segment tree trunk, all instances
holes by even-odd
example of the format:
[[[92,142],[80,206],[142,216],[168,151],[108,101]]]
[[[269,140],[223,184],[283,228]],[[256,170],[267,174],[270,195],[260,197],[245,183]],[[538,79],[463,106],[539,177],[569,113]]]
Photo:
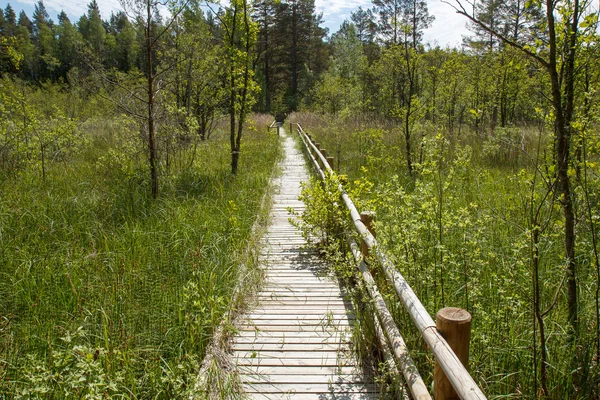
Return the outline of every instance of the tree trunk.
[[[564,225],[565,239],[564,239],[567,268],[566,272],[567,278],[566,282],[569,330],[569,335],[574,338],[578,329],[578,314],[575,253],[575,219],[570,178],[568,174],[570,151],[570,128],[573,110],[574,64],[575,56],[578,15],[578,0],[575,1],[572,31],[567,38],[570,48],[564,71],[564,87],[561,92],[561,80],[558,73],[556,31],[553,0],[546,0],[550,44],[549,48],[550,52],[548,67],[552,89],[552,101],[556,116],[555,126],[556,144],[555,148],[558,180],[560,185],[562,209],[565,220]],[[563,106],[563,92],[565,102]]]
[[[148,76],[147,80],[148,84],[148,135],[149,157],[151,180],[152,196],[155,200],[158,196],[158,178],[156,162],[156,151],[154,119],[154,95],[153,82],[152,59],[152,45],[151,38],[152,12],[151,1],[147,0],[147,24],[146,28],[147,60],[147,64]]]
[[[266,4],[264,7],[264,12],[263,16],[264,20],[264,36],[265,40],[264,47],[265,45],[264,62],[265,86],[265,104],[266,112],[270,113],[271,111],[270,73],[269,58],[270,55],[269,50],[269,36],[268,34],[269,26],[268,20],[269,16],[267,10]]]
[[[294,111],[297,105],[295,100],[297,95],[298,87],[298,46],[297,7],[297,2],[292,2],[292,47],[291,51],[292,71],[292,93],[294,100]]]

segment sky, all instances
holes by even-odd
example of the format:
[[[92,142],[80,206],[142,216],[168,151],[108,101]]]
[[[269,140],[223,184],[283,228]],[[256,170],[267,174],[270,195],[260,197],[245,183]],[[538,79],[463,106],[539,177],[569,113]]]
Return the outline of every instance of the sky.
[[[427,0],[430,15],[434,15],[435,19],[431,27],[425,31],[424,41],[432,45],[455,47],[460,46],[462,35],[468,34],[466,27],[466,19],[456,13],[452,7],[439,0]],[[324,26],[329,29],[330,34],[336,32],[343,21],[350,18],[350,14],[360,6],[366,9],[371,7],[371,0],[315,0],[317,12],[323,13]],[[63,9],[74,23],[87,11],[88,0],[44,0],[44,4],[51,18],[56,22],[58,13]],[[9,2],[17,14],[23,9],[31,18],[37,0],[0,0],[0,6],[4,9]],[[107,19],[112,11],[121,9],[119,0],[97,0],[103,18]]]

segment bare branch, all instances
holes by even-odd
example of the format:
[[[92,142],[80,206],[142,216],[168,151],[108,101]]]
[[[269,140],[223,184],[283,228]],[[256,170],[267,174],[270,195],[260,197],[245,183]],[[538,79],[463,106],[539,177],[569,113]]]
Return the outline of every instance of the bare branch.
[[[178,9],[174,15],[173,14],[171,20],[168,24],[163,30],[154,40],[149,47],[153,47],[156,42],[161,38],[164,33],[166,33],[177,18],[186,7],[190,0],[186,0],[182,6]],[[147,22],[150,23],[150,21]]]
[[[545,67],[549,69],[549,64],[547,60],[530,50],[524,45],[510,39],[504,35],[491,28],[487,25],[482,22],[473,14],[467,12],[462,4],[459,0],[456,0],[456,4],[458,4],[458,7],[451,2],[444,0],[440,0],[444,3],[454,8],[457,13],[466,17],[471,21],[486,31],[499,39],[505,43],[513,47],[518,49],[526,54],[536,60]]]
[[[552,303],[541,315],[542,318],[546,316],[556,305],[557,304],[559,295],[566,278],[567,274],[564,274],[560,284],[555,293],[554,298]]]

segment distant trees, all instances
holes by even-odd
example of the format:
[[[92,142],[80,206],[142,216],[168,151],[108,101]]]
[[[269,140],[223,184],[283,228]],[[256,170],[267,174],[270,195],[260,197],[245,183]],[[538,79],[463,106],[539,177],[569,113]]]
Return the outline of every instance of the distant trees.
[[[317,79],[328,67],[329,50],[323,40],[326,34],[325,29],[321,28],[321,16],[316,14],[314,0],[284,0],[277,2],[271,0],[255,1],[254,16],[259,25],[257,58],[255,62],[257,74],[256,78],[263,90],[258,102],[259,111],[281,113],[298,109],[303,102],[310,102],[308,96]]]

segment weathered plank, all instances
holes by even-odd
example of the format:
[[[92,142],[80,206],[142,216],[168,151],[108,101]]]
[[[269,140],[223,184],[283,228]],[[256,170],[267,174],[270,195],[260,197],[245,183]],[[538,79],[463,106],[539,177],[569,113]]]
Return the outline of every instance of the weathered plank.
[[[325,376],[329,375],[354,376],[361,373],[353,366],[303,366],[246,366],[248,367],[239,368],[238,370],[240,374],[250,374],[263,375],[267,374],[272,375],[314,375]]]
[[[291,394],[304,393],[334,393],[338,392],[351,393],[367,393],[375,391],[372,385],[362,385],[354,383],[341,383],[331,382],[329,383],[281,383],[277,384],[269,383],[247,383],[245,386],[247,392],[262,393],[287,393]]]

